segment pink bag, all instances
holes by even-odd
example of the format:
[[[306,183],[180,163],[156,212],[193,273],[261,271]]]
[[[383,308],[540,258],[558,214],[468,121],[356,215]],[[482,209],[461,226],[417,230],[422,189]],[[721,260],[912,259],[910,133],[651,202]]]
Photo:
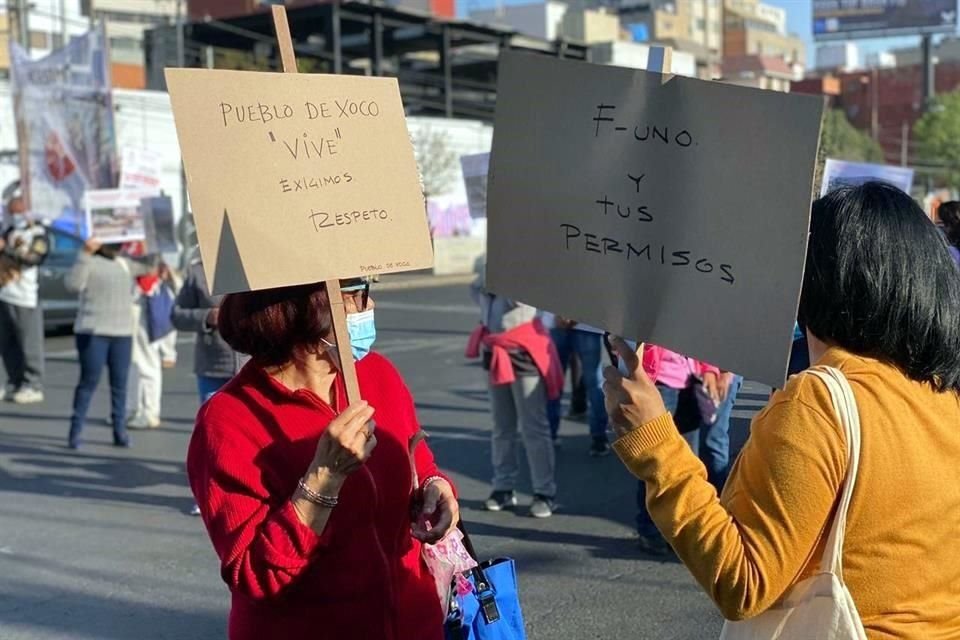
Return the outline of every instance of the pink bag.
[[[467,571],[477,566],[477,562],[472,558],[463,543],[463,536],[459,529],[455,529],[435,545],[422,545],[422,556],[435,580],[438,595],[446,618],[451,600],[453,580],[456,576],[457,595],[463,595],[471,591],[472,587],[463,574]]]

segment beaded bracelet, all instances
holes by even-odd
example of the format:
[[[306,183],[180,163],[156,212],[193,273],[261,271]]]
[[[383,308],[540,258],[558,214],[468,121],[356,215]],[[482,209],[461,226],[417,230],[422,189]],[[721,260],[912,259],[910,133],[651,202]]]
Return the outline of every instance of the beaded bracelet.
[[[298,484],[298,486],[305,498],[312,503],[325,508],[332,509],[336,507],[339,501],[337,496],[325,496],[314,491],[307,486],[303,478],[301,478]]]

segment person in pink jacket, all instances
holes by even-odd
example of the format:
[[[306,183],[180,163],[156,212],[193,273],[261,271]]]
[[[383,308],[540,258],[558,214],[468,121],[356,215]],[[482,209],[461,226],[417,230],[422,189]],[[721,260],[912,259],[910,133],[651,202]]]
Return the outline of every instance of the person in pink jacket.
[[[732,405],[742,379],[729,373],[721,372],[718,368],[655,345],[645,345],[643,366],[647,374],[655,383],[667,408],[674,416],[679,429],[695,454],[700,455],[707,467],[709,480],[720,490],[725,481],[729,463],[729,422]],[[667,556],[671,551],[647,512],[645,484],[640,481],[637,493],[637,519],[638,543],[641,550],[653,556]]]

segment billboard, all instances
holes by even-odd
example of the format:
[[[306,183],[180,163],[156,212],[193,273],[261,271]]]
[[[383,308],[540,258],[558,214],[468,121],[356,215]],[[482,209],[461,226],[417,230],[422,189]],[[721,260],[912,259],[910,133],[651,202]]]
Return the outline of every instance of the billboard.
[[[881,37],[897,35],[917,35],[925,33],[954,32],[957,26],[957,0],[813,0],[813,35],[816,40],[845,39],[860,37]]]

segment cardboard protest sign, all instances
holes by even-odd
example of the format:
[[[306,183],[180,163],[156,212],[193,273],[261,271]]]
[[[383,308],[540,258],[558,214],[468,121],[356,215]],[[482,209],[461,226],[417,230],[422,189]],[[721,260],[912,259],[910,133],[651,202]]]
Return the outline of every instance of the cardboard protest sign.
[[[214,294],[300,284],[332,279],[427,268],[432,265],[432,251],[423,197],[396,79],[307,74],[180,69],[165,70],[206,274]]]
[[[914,173],[912,168],[900,167],[867,163],[851,162],[828,158],[825,163],[820,194],[822,196],[841,186],[856,186],[871,181],[885,182],[894,186],[909,194],[912,188]]]
[[[84,195],[86,222],[86,227],[89,237],[95,238],[105,244],[145,240],[145,226],[140,204],[143,192],[115,189],[106,190],[87,190]]]
[[[471,218],[477,219],[486,217],[487,199],[487,184],[490,154],[486,153],[461,156],[460,160]]]
[[[159,196],[161,191],[162,159],[161,154],[145,149],[130,146],[121,148],[121,166],[120,189],[132,189]]]
[[[681,77],[561,60],[545,56],[506,52],[501,55],[496,118],[488,191],[487,286],[494,292],[633,339],[648,341],[770,384],[783,385],[801,285],[809,220],[811,189],[824,99],[764,91]]]
[[[141,200],[140,208],[144,217],[146,250],[148,254],[173,253],[178,250],[175,227],[173,216],[173,205],[170,196],[158,196],[150,198],[145,198]]]

